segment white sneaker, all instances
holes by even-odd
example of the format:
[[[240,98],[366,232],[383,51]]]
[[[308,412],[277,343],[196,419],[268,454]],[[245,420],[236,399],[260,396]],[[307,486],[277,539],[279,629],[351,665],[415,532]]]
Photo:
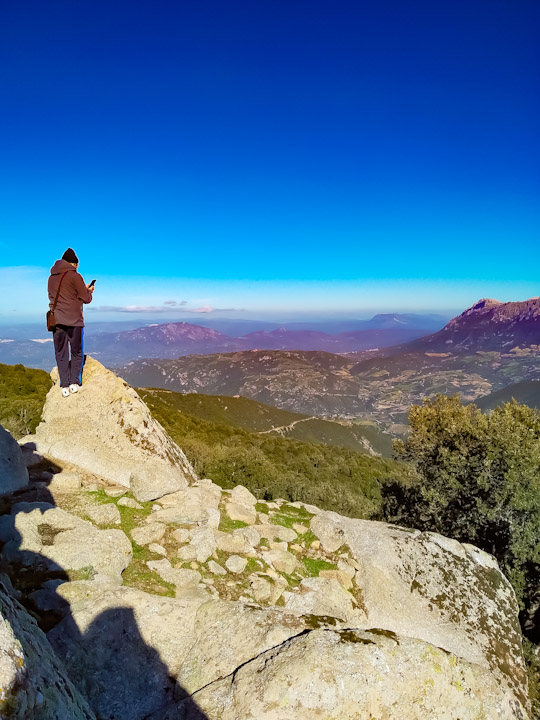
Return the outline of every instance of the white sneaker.
[[[64,398],[69,396],[70,394],[70,389],[67,387],[62,387],[61,389],[61,393]]]
[[[77,384],[71,384],[69,387],[69,391],[74,394],[75,392],[76,394],[79,390],[79,385]]]

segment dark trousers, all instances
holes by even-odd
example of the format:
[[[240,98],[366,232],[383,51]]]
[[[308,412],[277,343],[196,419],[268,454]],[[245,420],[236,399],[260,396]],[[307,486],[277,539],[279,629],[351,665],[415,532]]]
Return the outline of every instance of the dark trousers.
[[[82,372],[84,360],[83,342],[84,334],[84,328],[62,325],[57,325],[53,333],[53,338],[56,360],[59,373],[60,383],[60,387],[67,387],[72,384],[82,384]]]

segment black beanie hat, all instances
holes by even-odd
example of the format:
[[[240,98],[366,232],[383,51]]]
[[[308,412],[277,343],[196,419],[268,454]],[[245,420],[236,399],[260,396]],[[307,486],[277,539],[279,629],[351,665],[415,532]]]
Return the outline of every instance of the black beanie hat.
[[[72,248],[68,248],[64,253],[62,257],[62,259],[63,259],[70,263],[79,263],[79,260],[74,251]]]

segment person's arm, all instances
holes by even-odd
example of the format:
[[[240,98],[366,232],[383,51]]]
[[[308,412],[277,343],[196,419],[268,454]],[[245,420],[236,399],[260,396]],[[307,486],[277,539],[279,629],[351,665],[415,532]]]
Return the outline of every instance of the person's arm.
[[[75,287],[78,297],[83,303],[87,304],[92,301],[93,294],[93,289],[87,288],[82,277],[79,273],[76,273],[75,283]]]

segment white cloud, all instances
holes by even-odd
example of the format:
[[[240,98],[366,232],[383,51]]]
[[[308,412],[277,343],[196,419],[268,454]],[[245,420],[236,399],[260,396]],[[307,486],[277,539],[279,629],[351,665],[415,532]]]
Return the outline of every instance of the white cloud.
[[[127,313],[144,313],[159,314],[170,313],[173,311],[185,313],[208,313],[235,312],[235,308],[215,308],[208,306],[194,308],[178,307],[172,306],[170,302],[160,306],[152,305],[145,306],[141,305],[115,306],[116,305],[107,305],[88,308],[94,312]]]

